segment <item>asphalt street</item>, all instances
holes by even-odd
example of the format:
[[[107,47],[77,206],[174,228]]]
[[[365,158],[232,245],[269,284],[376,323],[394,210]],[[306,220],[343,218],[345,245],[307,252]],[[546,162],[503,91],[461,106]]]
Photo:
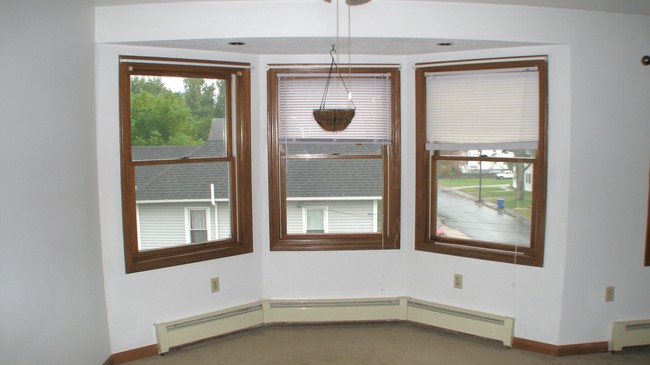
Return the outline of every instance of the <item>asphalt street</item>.
[[[438,199],[438,216],[442,224],[448,226],[472,239],[522,246],[529,246],[530,224],[526,219],[512,216],[500,210],[479,203],[469,198],[461,196],[453,191],[439,190]]]

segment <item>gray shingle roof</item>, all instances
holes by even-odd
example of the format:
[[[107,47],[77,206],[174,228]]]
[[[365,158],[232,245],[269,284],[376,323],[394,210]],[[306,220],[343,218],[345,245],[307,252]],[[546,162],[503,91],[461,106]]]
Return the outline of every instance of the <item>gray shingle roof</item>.
[[[287,162],[287,197],[358,197],[381,196],[382,186],[382,160],[323,160],[315,159],[313,160],[295,160]]]
[[[288,160],[287,165],[287,194],[289,198],[365,197],[382,195],[382,161],[373,159],[350,160],[346,159],[333,160],[314,159],[310,160]],[[136,197],[137,201],[148,200],[187,200],[210,199],[210,184],[214,184],[215,199],[226,199],[228,195],[228,163],[218,163],[187,163],[164,165],[140,166],[136,168]],[[160,159],[186,157],[203,157],[223,155],[223,142],[211,141],[202,146],[133,146],[133,159]],[[353,150],[357,153],[366,153],[357,146],[340,146],[320,145],[307,147],[294,145],[289,149],[294,152],[304,150],[313,153],[349,153]]]

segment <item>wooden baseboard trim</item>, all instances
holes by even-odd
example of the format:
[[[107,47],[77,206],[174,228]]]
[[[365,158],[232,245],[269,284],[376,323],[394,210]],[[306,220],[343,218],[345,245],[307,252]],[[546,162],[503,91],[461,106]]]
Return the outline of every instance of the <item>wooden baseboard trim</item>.
[[[512,345],[514,348],[555,356],[566,356],[608,352],[609,348],[609,342],[598,342],[577,344],[565,345],[554,345],[521,338],[514,337]]]
[[[105,361],[103,365],[116,365],[121,364],[132,361],[141,359],[152,356],[158,355],[159,351],[158,345],[154,344],[118,353],[112,355]]]

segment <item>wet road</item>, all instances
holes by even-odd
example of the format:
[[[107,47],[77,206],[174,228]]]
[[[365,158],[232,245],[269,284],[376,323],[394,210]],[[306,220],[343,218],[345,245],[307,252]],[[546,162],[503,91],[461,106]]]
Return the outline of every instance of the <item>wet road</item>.
[[[528,220],[511,216],[491,207],[481,205],[470,199],[459,196],[450,191],[439,190],[438,199],[438,216],[442,223],[456,230],[473,239],[523,246],[529,246],[530,230],[530,224]]]

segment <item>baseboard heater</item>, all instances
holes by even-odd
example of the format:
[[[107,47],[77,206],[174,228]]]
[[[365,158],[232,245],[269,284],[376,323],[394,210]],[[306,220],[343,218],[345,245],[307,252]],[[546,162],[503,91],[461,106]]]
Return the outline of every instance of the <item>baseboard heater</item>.
[[[169,351],[172,347],[184,345],[217,336],[249,328],[263,323],[263,313],[262,304],[258,303],[246,305],[169,322],[155,325],[159,348],[159,353],[164,353]]]
[[[641,346],[650,345],[650,319],[646,320],[624,321],[617,321],[613,323],[611,343],[611,351],[621,351],[626,347]]]
[[[511,347],[514,330],[514,318],[496,315],[449,306],[413,299],[408,299],[407,304],[407,320],[468,334],[500,341],[506,346]]]
[[[375,321],[410,321],[500,341],[506,346],[511,346],[512,342],[514,319],[495,315],[408,298],[394,298],[345,299],[337,300],[264,300],[246,305],[165,323],[155,324],[160,353],[168,352],[171,348],[245,329],[263,324],[284,323],[321,323]]]
[[[267,323],[290,323],[323,322],[362,321],[370,321],[397,320],[399,315],[400,301],[398,298],[379,298],[377,299],[357,299],[335,300],[283,300],[265,301],[264,306],[269,308],[265,311]]]

